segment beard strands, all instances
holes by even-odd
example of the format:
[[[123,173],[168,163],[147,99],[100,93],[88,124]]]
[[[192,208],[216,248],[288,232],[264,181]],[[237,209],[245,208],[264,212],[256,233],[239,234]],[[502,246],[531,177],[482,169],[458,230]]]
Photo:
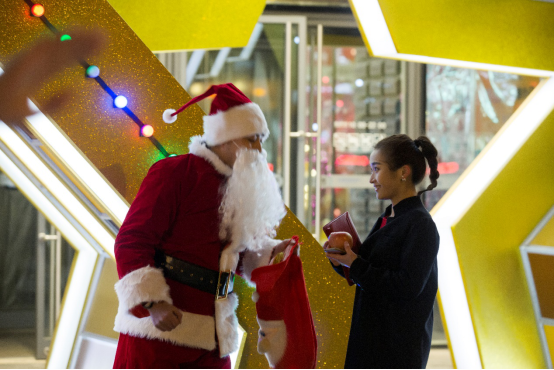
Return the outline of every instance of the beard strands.
[[[221,207],[222,219],[220,234],[231,238],[232,243],[246,244],[249,248],[254,250],[258,249],[256,239],[260,240],[272,233],[275,234],[275,230],[286,213],[283,201],[273,174],[269,169],[266,158],[266,153],[261,153],[255,150],[242,149],[238,154],[233,169],[233,173],[226,184]]]

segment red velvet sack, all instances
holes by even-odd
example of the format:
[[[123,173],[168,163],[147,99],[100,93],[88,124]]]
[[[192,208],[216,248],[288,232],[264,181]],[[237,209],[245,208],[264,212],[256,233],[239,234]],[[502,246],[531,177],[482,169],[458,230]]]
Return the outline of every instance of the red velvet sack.
[[[316,368],[317,341],[302,268],[302,263],[298,255],[298,237],[295,236],[296,244],[287,248],[285,252],[285,259],[279,263],[257,268],[252,272],[251,279],[256,285],[256,306],[258,322],[260,326],[258,345],[258,352],[265,354],[272,368]]]

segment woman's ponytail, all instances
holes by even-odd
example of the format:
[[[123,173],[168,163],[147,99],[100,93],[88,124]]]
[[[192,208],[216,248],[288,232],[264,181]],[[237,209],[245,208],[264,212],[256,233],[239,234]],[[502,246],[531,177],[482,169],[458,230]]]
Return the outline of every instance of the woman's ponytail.
[[[417,139],[413,140],[405,134],[399,134],[390,136],[380,141],[375,145],[374,149],[380,151],[385,157],[390,169],[394,171],[405,165],[409,165],[412,170],[412,181],[414,185],[418,185],[424,179],[426,172],[427,162],[430,168],[430,176],[431,184],[424,190],[418,192],[419,195],[436,187],[439,176],[438,167],[438,153],[436,148],[426,136],[421,136]]]
[[[430,174],[429,176],[431,183],[426,189],[418,192],[418,195],[420,195],[424,192],[434,189],[437,185],[437,180],[440,175],[438,171],[438,158],[437,160],[438,153],[436,148],[426,136],[421,136],[414,140],[414,144],[420,149],[423,155],[427,160],[430,170]]]

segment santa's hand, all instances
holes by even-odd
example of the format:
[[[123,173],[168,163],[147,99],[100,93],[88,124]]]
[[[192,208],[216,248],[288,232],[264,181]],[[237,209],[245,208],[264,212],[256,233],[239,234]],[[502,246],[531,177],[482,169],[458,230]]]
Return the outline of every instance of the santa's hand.
[[[342,254],[330,252],[325,251],[326,255],[331,261],[333,265],[338,266],[339,263],[340,264],[347,267],[351,267],[352,262],[359,256],[353,252],[350,246],[346,241],[344,245],[346,253]]]
[[[182,317],[182,312],[174,306],[164,301],[156,303],[148,310],[150,314],[153,323],[156,328],[162,331],[170,331],[174,329],[181,323]]]
[[[295,240],[291,238],[292,239],[288,239],[284,240],[278,244],[274,247],[270,258],[270,261],[277,255],[282,252],[283,252],[290,246],[291,246],[295,244]]]

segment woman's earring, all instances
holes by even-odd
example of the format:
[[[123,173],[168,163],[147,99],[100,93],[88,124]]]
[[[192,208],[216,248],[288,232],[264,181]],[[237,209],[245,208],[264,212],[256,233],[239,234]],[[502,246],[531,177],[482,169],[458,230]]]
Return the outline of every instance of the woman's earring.
[[[401,181],[405,182],[407,180],[404,178],[402,178]]]

